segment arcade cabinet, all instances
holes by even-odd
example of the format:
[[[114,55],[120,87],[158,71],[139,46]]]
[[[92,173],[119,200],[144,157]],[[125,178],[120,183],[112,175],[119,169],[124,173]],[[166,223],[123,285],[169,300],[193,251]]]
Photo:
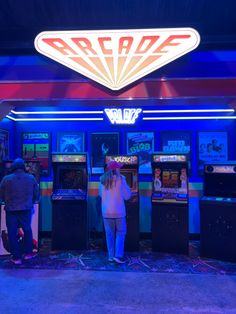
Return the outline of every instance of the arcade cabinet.
[[[70,154],[62,153],[52,153],[53,180],[52,207],[52,249],[65,250],[80,250],[87,249],[88,241],[88,221],[87,200],[88,180],[87,157],[86,153],[75,154],[71,153]]]
[[[126,211],[127,232],[125,242],[125,251],[139,251],[139,192],[138,185],[139,187],[138,176],[138,171],[139,163],[138,156],[123,155],[117,156],[105,156],[105,166],[110,160],[114,160],[124,165],[122,167],[120,170],[121,174],[125,176],[127,184],[130,186],[132,194],[131,198],[129,200],[125,201]]]
[[[200,200],[200,255],[206,257],[236,262],[236,182],[236,161],[226,161],[224,162],[213,162],[204,164],[204,195]]]
[[[188,246],[189,242],[188,231],[188,214],[189,210],[188,197],[188,164],[186,155],[170,154],[160,154],[152,154],[153,191],[152,194],[152,247],[153,251],[158,251],[172,253],[188,254]]]
[[[0,255],[5,255],[10,254],[10,250],[8,240],[8,236],[7,231],[5,214],[4,205],[1,205],[1,220],[0,229],[1,233],[0,242]],[[33,211],[31,224],[33,237],[33,252],[37,252],[38,250],[38,233],[39,211],[39,204],[34,204],[34,208]],[[31,159],[33,160],[26,160],[25,163],[26,172],[27,172],[35,176],[37,182],[40,184],[40,170],[41,172],[40,162],[37,160]],[[12,168],[11,170],[12,160],[6,160],[1,163],[0,178],[1,179],[6,175],[10,174],[12,170]],[[23,241],[24,235],[23,236],[23,231],[20,227],[19,230],[18,235],[19,237],[19,241]]]

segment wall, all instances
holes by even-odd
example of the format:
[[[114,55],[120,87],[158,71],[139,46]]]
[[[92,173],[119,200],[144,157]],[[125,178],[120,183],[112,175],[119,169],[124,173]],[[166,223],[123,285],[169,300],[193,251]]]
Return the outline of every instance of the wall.
[[[234,140],[236,131],[234,120],[207,120],[159,121],[153,122],[140,120],[133,126],[113,126],[106,120],[99,122],[13,122],[7,119],[0,121],[0,128],[8,130],[10,134],[10,159],[21,155],[21,133],[31,131],[43,131],[51,133],[51,150],[56,151],[57,132],[76,130],[86,132],[86,149],[90,154],[90,133],[95,132],[110,132],[115,131],[120,133],[120,154],[126,153],[126,131],[155,131],[155,150],[160,150],[160,132],[165,130],[169,131],[182,130],[190,131],[192,136],[190,191],[190,201],[189,232],[194,233],[199,232],[199,211],[198,204],[202,191],[202,177],[198,175],[197,154],[197,131],[227,131],[229,135],[229,159],[236,159],[236,153]],[[211,104],[208,108],[213,107],[215,101],[220,104],[232,102],[235,97],[235,83],[228,87],[230,77],[235,79],[236,67],[236,55],[235,50],[202,51],[198,49],[187,54],[148,75],[145,79],[150,79],[154,78],[165,79],[179,78],[185,78],[187,83],[196,78],[204,79],[204,86],[197,85],[191,92],[197,99],[195,103],[197,109],[201,103],[201,97],[208,96]],[[19,91],[14,87],[11,91],[9,82],[16,82],[25,86],[24,82],[51,82],[51,89],[48,95],[48,100],[57,102],[54,97],[55,93],[53,82],[77,82],[86,80],[83,76],[41,55],[36,54],[21,56],[0,56],[0,93],[3,99],[11,99],[16,107],[14,100],[19,100],[18,106],[24,107],[24,99],[32,100],[34,90],[27,85],[24,97],[17,97]],[[150,232],[151,194],[151,175],[140,175],[140,181],[141,209],[140,213],[141,223],[140,230],[144,232]],[[50,196],[52,189],[52,176],[42,178],[41,187],[42,197],[40,219],[40,231],[51,231],[51,207]],[[90,179],[89,199],[90,229],[101,230],[101,217],[97,200],[98,175],[92,175]],[[184,94],[178,94],[179,89],[175,90],[170,81],[165,87],[172,95],[171,103],[179,109],[183,107],[186,95],[185,91],[190,92],[183,83]],[[160,109],[149,97],[151,91],[147,90],[147,98],[139,99],[139,103],[130,100],[129,104],[143,107],[153,105],[153,109]],[[211,78],[222,79],[217,86],[223,82],[225,87],[223,95],[222,88],[217,88],[215,81],[209,85],[207,81]],[[154,83],[151,95],[155,95],[160,100],[161,92],[158,88],[159,84]],[[95,94],[93,99],[87,99],[89,109],[90,102],[98,101],[99,94]],[[74,106],[69,101],[65,105],[67,110]],[[100,86],[94,91],[101,94],[104,90]],[[67,90],[60,90],[61,97],[65,97]],[[110,105],[118,99],[113,100],[111,92],[110,102],[105,105]],[[36,101],[39,107],[41,101],[42,97]],[[122,102],[122,92],[118,102]],[[98,109],[103,101],[100,99]],[[130,95],[137,99],[138,95]],[[217,95],[230,96],[224,98]],[[73,101],[80,103],[78,98]],[[92,88],[97,84],[91,83]],[[43,107],[45,100],[45,96],[42,102]],[[207,86],[210,91],[207,93]]]
[[[235,120],[197,120],[151,121],[138,120],[136,124],[131,126],[123,126],[111,125],[108,120],[102,121],[84,122],[75,121],[65,122],[57,121],[47,122],[49,121],[37,122],[15,122],[15,126],[10,128],[11,136],[11,156],[16,157],[21,155],[21,132],[35,132],[42,131],[51,133],[51,151],[57,151],[57,133],[60,131],[79,131],[85,132],[86,150],[89,155],[91,150],[90,134],[94,132],[119,132],[120,136],[120,154],[126,154],[126,132],[149,131],[155,131],[155,151],[160,150],[160,132],[165,130],[170,131],[175,131],[179,130],[190,131],[192,140],[191,147],[191,175],[189,179],[190,197],[189,224],[189,233],[199,233],[199,205],[198,207],[199,198],[202,194],[202,177],[198,174],[197,155],[197,135],[198,131],[227,131],[229,136],[229,159],[236,159],[236,152],[234,148],[234,142],[236,130]],[[150,232],[151,198],[151,175],[140,175],[140,202],[141,206],[140,215],[140,228],[141,232]],[[48,177],[42,177],[41,186],[42,197],[40,219],[40,231],[51,231],[51,206],[50,197],[52,189],[52,174]],[[97,192],[99,175],[92,174],[90,178],[89,189],[89,205],[90,229],[100,231],[102,226],[100,210],[98,205]],[[0,123],[1,128],[9,124],[9,120],[5,119]],[[13,144],[12,139],[15,139]]]
[[[2,119],[4,120],[0,121],[0,129],[8,132],[9,136],[9,146],[8,150],[9,154],[8,159],[12,159],[14,156],[15,137],[16,133],[15,126],[16,126],[14,122],[8,119]]]

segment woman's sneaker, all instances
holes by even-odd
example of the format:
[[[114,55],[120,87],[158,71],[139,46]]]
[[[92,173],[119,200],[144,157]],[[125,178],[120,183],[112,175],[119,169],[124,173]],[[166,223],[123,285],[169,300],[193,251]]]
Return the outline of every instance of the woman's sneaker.
[[[17,265],[21,265],[22,264],[22,260],[20,259],[16,259],[12,258],[10,261],[14,264]]]
[[[36,252],[32,252],[32,253],[25,254],[24,256],[24,260],[29,260],[37,256],[37,253]]]
[[[114,261],[119,264],[124,264],[126,262],[125,258],[121,257],[114,257]]]

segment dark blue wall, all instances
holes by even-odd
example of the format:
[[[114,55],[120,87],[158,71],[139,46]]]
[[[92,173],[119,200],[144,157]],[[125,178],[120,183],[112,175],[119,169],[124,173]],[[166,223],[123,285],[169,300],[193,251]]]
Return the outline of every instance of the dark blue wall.
[[[197,135],[198,131],[227,131],[229,140],[228,144],[229,150],[229,159],[236,159],[235,139],[236,129],[236,124],[235,120],[185,120],[163,121],[144,121],[139,119],[135,125],[129,126],[123,126],[111,125],[108,120],[94,122],[62,121],[64,122],[57,121],[47,122],[49,121],[37,122],[15,122],[14,128],[11,121],[4,119],[0,125],[1,128],[7,128],[10,130],[11,146],[11,157],[21,156],[21,132],[37,132],[39,131],[51,133],[51,151],[56,151],[57,147],[57,133],[61,131],[81,131],[86,133],[86,151],[90,154],[91,147],[90,144],[90,134],[93,132],[120,132],[120,154],[126,154],[126,133],[140,131],[155,131],[155,151],[160,150],[160,132],[164,130],[173,131],[178,130],[190,131],[192,136],[191,151],[191,167],[190,188],[190,215],[189,220],[190,224],[189,229],[191,233],[195,233],[199,232],[199,212],[198,203],[202,190],[202,177],[198,175],[197,154]],[[146,232],[150,232],[150,224],[151,204],[150,199],[145,192],[141,203],[141,211],[140,215],[141,221],[141,231]],[[51,230],[51,209],[50,198],[46,197],[41,205],[40,230],[46,231]],[[96,199],[91,196],[89,209],[90,211],[90,228],[100,230],[101,226],[100,214],[96,207]],[[145,182],[151,183],[151,175],[140,175],[141,189],[149,189],[150,185],[145,184]],[[92,175],[90,179],[93,183],[98,181],[98,175]],[[42,181],[52,181],[52,174],[51,176],[42,178]]]

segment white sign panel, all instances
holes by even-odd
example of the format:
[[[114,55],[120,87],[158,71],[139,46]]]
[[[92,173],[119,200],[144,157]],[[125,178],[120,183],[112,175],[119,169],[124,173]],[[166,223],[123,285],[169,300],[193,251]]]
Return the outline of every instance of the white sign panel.
[[[74,70],[108,88],[112,90],[119,90],[187,53],[191,51],[197,47],[200,41],[200,37],[197,31],[191,28],[169,28],[165,29],[142,29],[120,30],[71,31],[50,31],[40,33],[35,39],[35,48],[42,54]]]

